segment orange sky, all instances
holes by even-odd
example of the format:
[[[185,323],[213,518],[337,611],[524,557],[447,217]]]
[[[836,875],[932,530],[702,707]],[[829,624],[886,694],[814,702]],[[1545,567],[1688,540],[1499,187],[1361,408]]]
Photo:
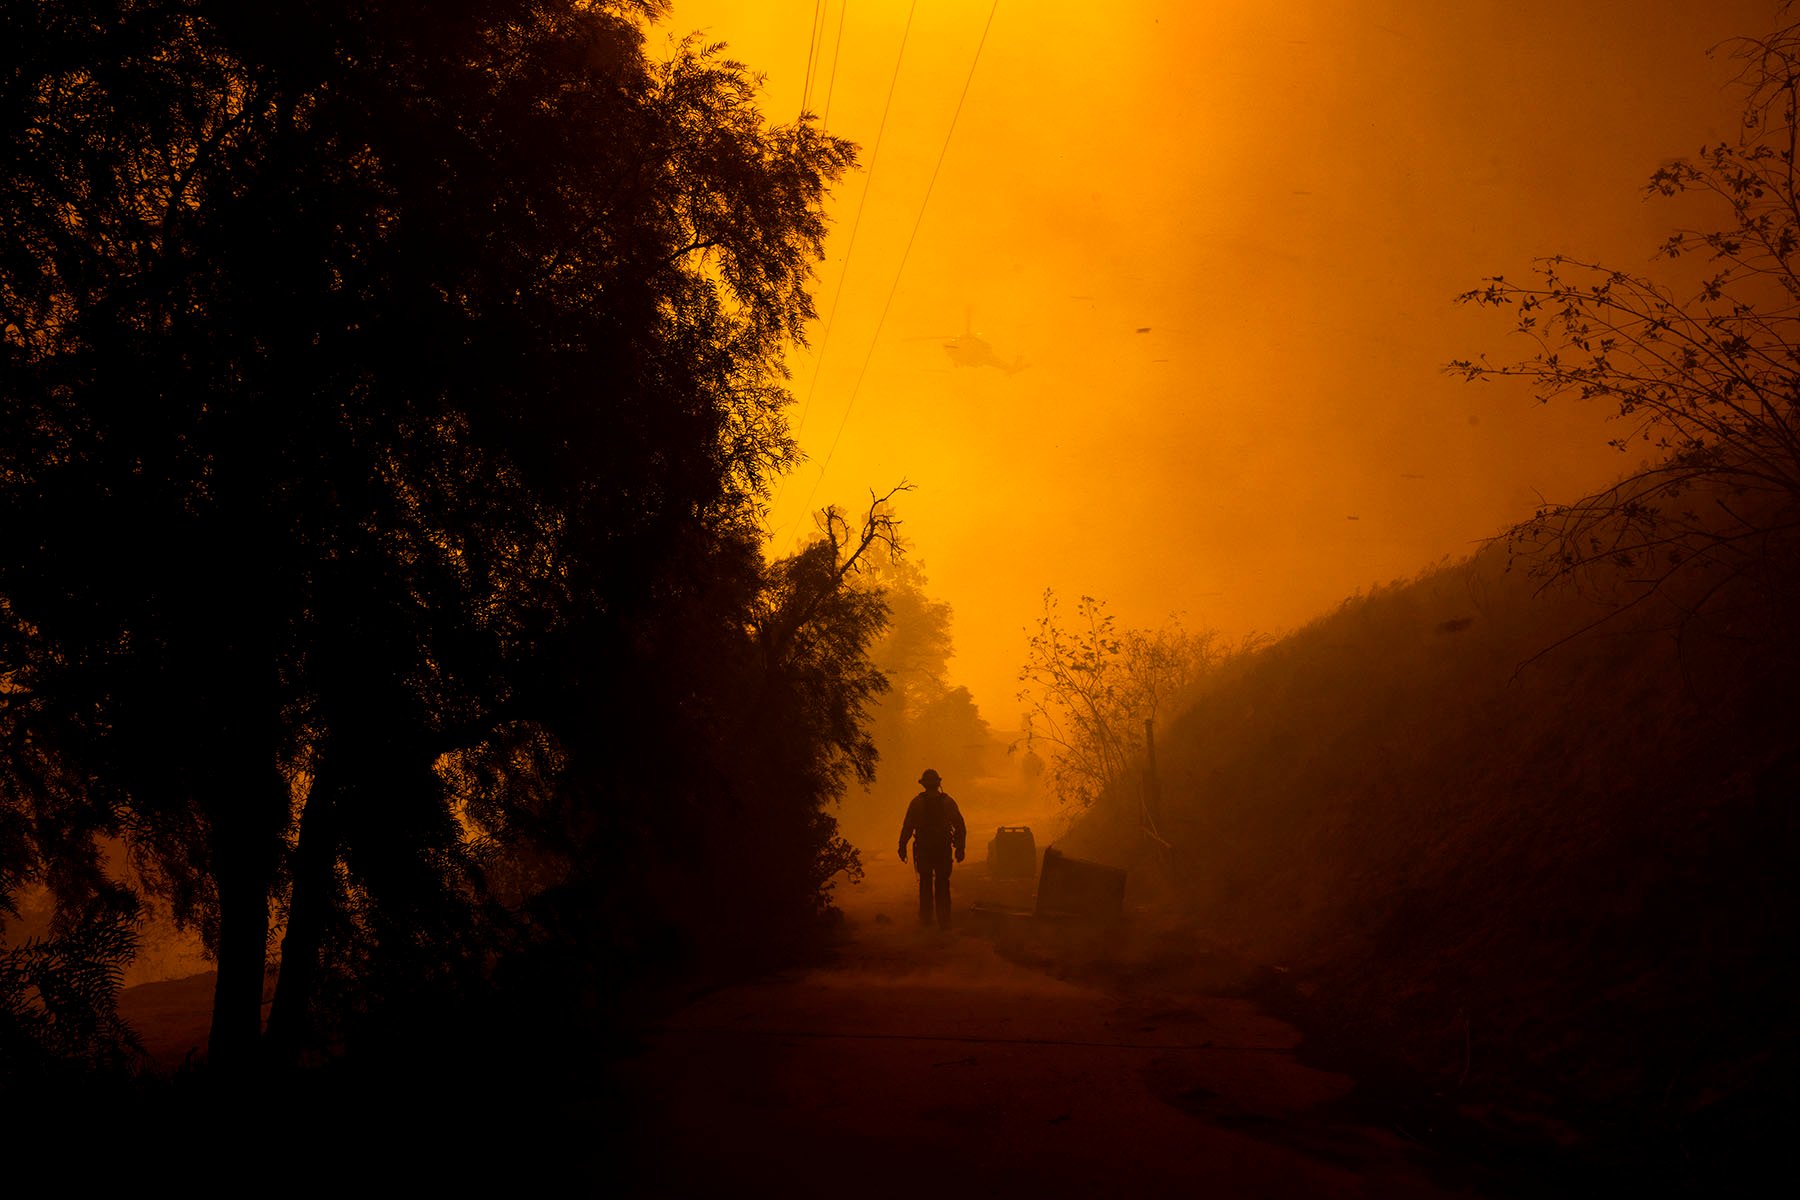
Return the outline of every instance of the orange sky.
[[[1501,319],[1451,303],[1488,273],[1524,274],[1532,255],[1566,252],[1644,268],[1678,210],[1639,196],[1652,169],[1735,130],[1734,64],[1708,46],[1775,25],[1775,0],[1118,0],[918,0],[897,77],[906,0],[676,0],[667,33],[701,29],[765,75],[764,111],[783,121],[799,112],[816,9],[826,22],[811,107],[862,148],[863,169],[839,187],[811,347],[794,351],[795,420],[810,460],[785,482],[771,517],[777,548],[787,548],[822,504],[856,506],[905,477],[918,486],[900,508],[915,556],[956,614],[954,672],[1000,731],[1016,726],[1015,675],[1043,589],[1103,597],[1124,622],[1150,626],[1177,612],[1190,628],[1281,633],[1367,588],[1467,552],[1546,496],[1564,499],[1620,469],[1591,410],[1539,406],[1506,385],[1466,386],[1439,373],[1451,357],[1514,352]],[[968,323],[1018,372],[954,366],[941,343]],[[995,12],[952,134],[950,126],[991,10]],[[876,141],[890,82],[895,92],[878,158]]]

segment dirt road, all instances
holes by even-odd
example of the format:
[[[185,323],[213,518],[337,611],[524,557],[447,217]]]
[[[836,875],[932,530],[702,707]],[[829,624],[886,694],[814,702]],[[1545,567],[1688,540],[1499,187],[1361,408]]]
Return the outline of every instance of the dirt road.
[[[1354,1081],[1297,1062],[1298,1032],[1240,999],[1127,993],[1071,982],[1002,954],[966,920],[958,933],[919,932],[912,871],[889,858],[872,862],[866,882],[839,894],[851,933],[833,965],[713,993],[641,1031],[639,1051],[618,1065],[615,1082],[627,1103],[619,1145],[637,1195],[990,1196],[1408,1197],[1474,1194],[1429,1169],[1425,1153],[1394,1134],[1356,1123],[1338,1108]],[[972,869],[958,877],[958,904],[967,904],[979,883]]]

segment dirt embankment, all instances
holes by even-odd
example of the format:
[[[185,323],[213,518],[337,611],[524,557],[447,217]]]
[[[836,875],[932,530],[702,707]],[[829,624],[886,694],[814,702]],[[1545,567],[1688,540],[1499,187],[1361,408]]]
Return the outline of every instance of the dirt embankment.
[[[1550,1155],[1565,1153],[1641,1180],[1709,1187],[1766,1157],[1771,1132],[1796,1114],[1789,1080],[1800,1066],[1800,1023],[1790,1005],[1800,974],[1800,896],[1787,880],[1800,846],[1800,744],[1791,689],[1796,638],[1748,606],[1670,628],[1639,613],[1557,646],[1600,610],[1576,595],[1535,596],[1532,584],[1484,558],[1357,599],[1220,678],[1159,741],[1173,863],[1149,853],[1130,802],[1097,811],[1074,832],[1072,847],[1134,866],[1135,901],[1184,915],[1198,937],[1265,967],[1268,997],[1338,1055],[1434,1101],[1445,1122]]]

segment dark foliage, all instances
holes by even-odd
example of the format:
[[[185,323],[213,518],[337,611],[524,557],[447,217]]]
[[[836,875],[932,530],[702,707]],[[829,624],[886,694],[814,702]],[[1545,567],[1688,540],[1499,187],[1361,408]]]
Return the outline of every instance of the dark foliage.
[[[272,930],[283,934],[269,1042],[284,1062],[377,1012],[491,991],[497,954],[611,928],[576,954],[659,940],[667,919],[642,903],[658,858],[686,859],[695,877],[725,876],[780,929],[813,915],[844,854],[825,808],[846,769],[861,769],[862,651],[880,612],[830,572],[783,655],[769,656],[758,623],[802,566],[762,564],[754,513],[769,479],[793,460],[780,355],[813,312],[807,288],[825,229],[819,203],[852,151],[809,124],[766,126],[747,70],[690,39],[659,64],[644,55],[644,24],[662,5],[545,0],[244,4],[161,0],[84,4],[0,1],[0,468],[0,894],[46,880],[70,906],[105,889],[94,839],[123,837],[134,875],[202,933],[220,963],[211,1052],[221,1066],[251,1057]]]
[[[882,591],[890,610],[889,624],[871,653],[891,685],[876,707],[870,731],[881,754],[883,771],[877,789],[857,814],[852,830],[860,844],[884,844],[892,840],[895,796],[911,796],[919,771],[930,765],[946,779],[965,784],[989,772],[1002,748],[985,721],[967,688],[951,684],[947,669],[954,652],[951,605],[932,597],[924,567],[901,554],[876,554],[871,575]]]
[[[122,972],[136,950],[137,904],[130,895],[116,889],[94,899],[80,913],[66,912],[53,936],[0,951],[0,1079],[38,1087],[75,1082],[91,1071],[128,1071],[134,1069],[142,1056],[141,1044],[117,1014],[116,997]]]
[[[1541,401],[1570,398],[1606,404],[1619,422],[1613,449],[1643,457],[1610,487],[1573,501],[1546,504],[1507,535],[1511,547],[1539,577],[1589,584],[1607,579],[1615,606],[1668,598],[1684,612],[1706,605],[1735,579],[1749,579],[1786,604],[1797,581],[1791,567],[1800,515],[1800,343],[1793,327],[1800,291],[1800,187],[1795,173],[1800,121],[1800,24],[1789,23],[1762,37],[1735,40],[1744,102],[1739,136],[1658,168],[1645,187],[1651,197],[1691,196],[1713,214],[1708,226],[1675,230],[1659,248],[1663,266],[1655,276],[1561,255],[1536,261],[1525,280],[1496,275],[1460,297],[1461,302],[1513,313],[1515,333],[1535,348],[1517,361],[1457,360],[1445,369],[1472,382],[1506,376],[1527,380]]]

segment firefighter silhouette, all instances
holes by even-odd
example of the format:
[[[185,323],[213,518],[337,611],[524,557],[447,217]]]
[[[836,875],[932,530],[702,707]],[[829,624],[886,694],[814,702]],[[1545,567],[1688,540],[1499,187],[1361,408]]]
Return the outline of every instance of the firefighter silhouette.
[[[941,777],[935,770],[927,768],[918,780],[925,790],[917,794],[908,806],[900,836],[899,858],[906,862],[909,840],[913,848],[913,860],[919,879],[919,917],[921,925],[936,923],[941,930],[950,930],[952,919],[950,880],[953,854],[955,862],[963,862],[966,840],[966,825],[955,800],[940,789]]]

